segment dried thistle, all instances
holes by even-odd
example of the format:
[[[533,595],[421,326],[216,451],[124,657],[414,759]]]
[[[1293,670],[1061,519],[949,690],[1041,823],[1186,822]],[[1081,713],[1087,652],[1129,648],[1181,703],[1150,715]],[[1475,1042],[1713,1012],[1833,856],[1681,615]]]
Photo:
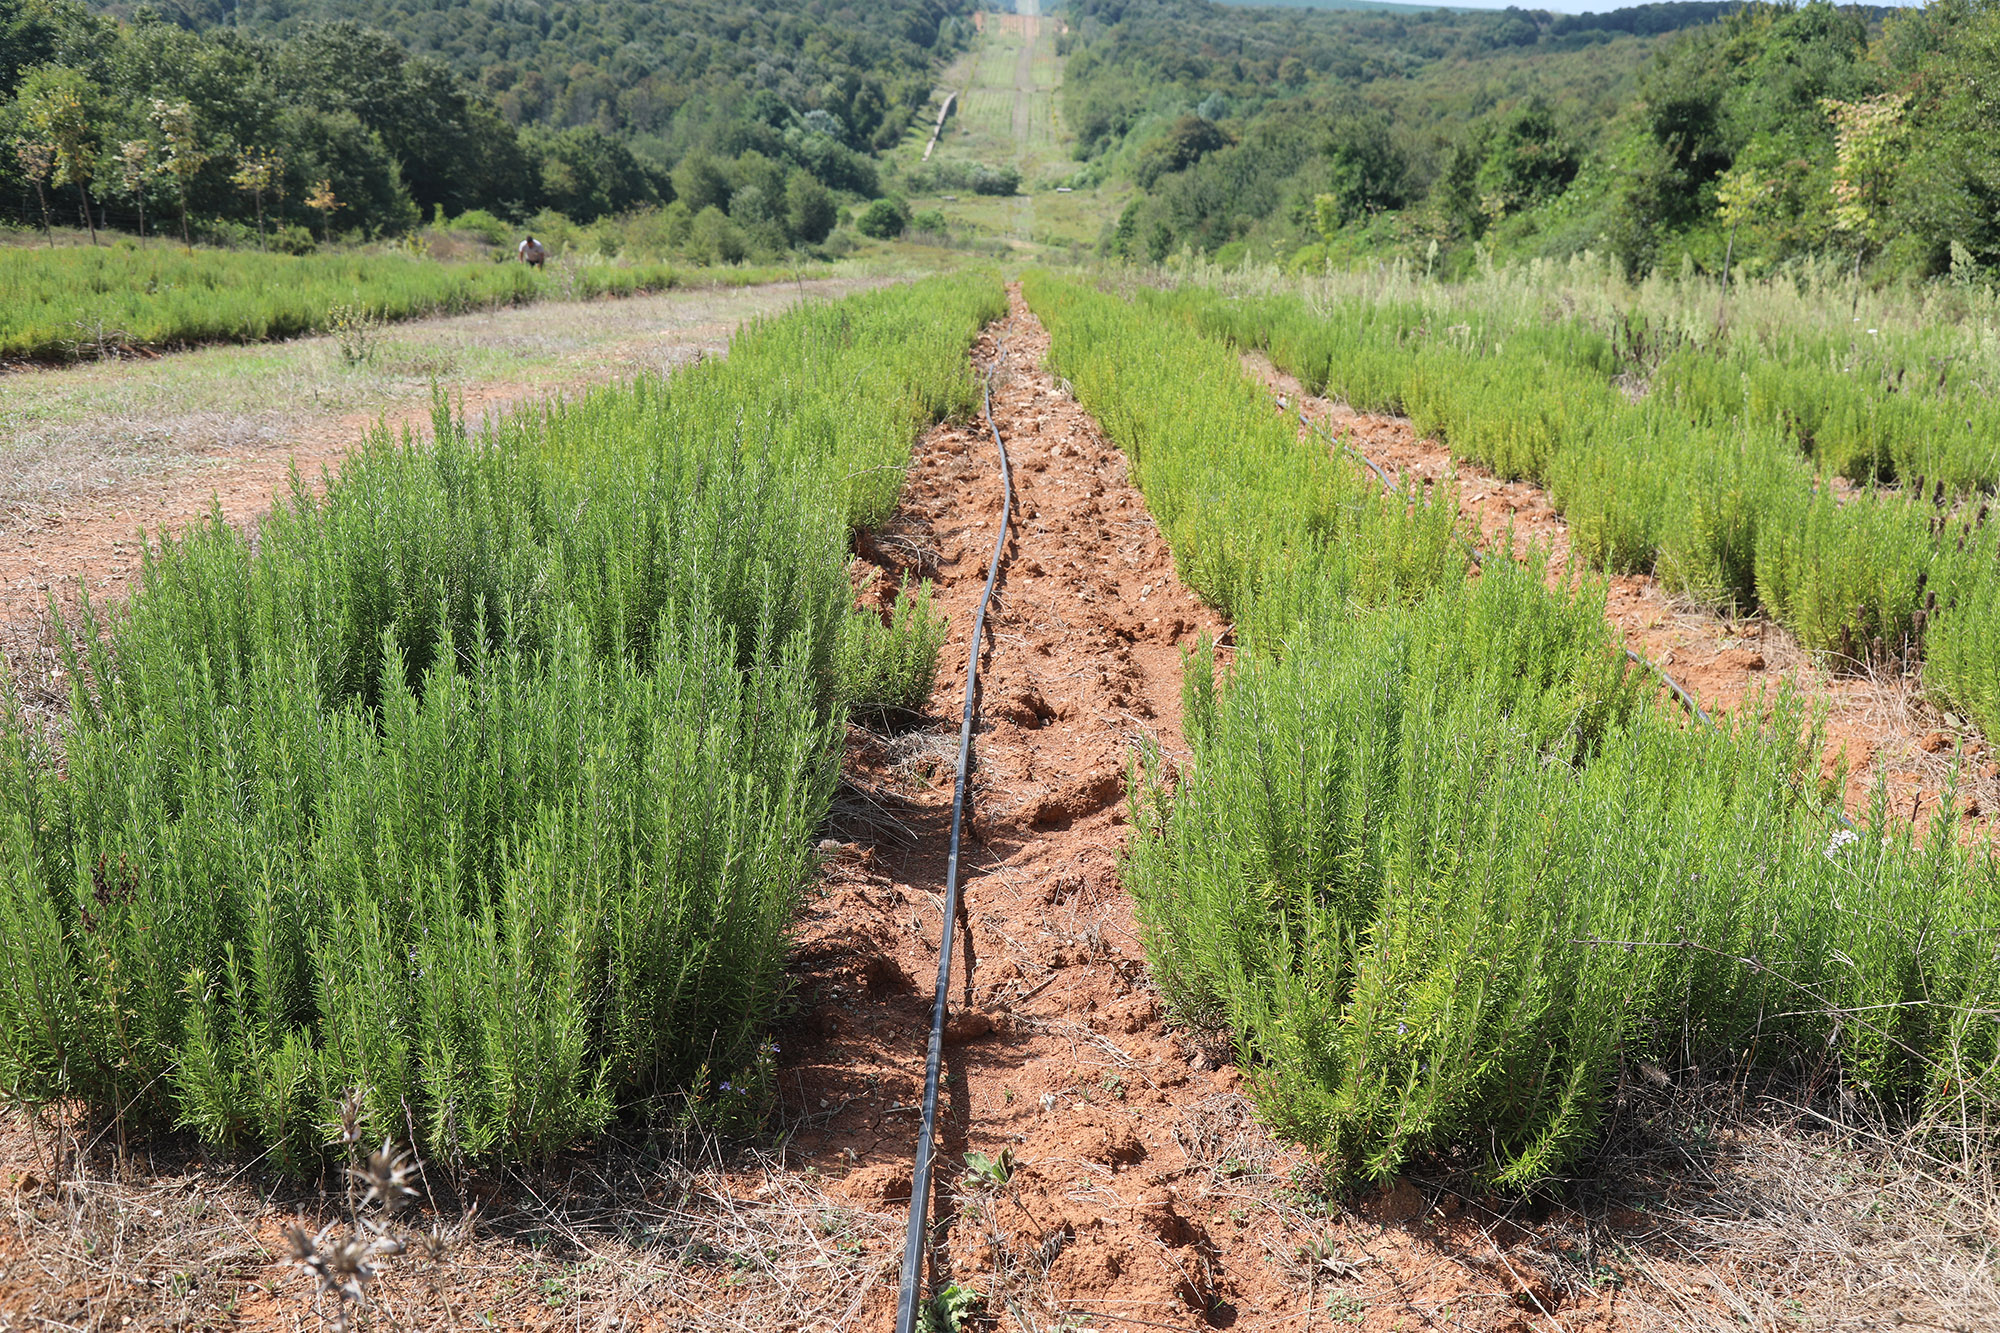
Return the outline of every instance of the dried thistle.
[[[361,1118],[364,1110],[365,1096],[362,1088],[356,1087],[351,1089],[340,1099],[338,1112],[340,1136],[339,1140],[344,1146],[352,1147],[360,1143],[362,1136]]]
[[[396,1151],[391,1141],[385,1140],[382,1146],[356,1167],[347,1168],[349,1177],[368,1186],[359,1206],[363,1208],[379,1203],[387,1214],[393,1215],[400,1207],[418,1198],[418,1192],[411,1183],[415,1176],[414,1161],[409,1154]]]
[[[330,1224],[311,1237],[299,1226],[288,1227],[287,1236],[293,1262],[316,1282],[320,1294],[336,1299],[335,1328],[344,1331],[348,1328],[349,1307],[366,1305],[368,1288],[377,1275],[376,1260],[405,1252],[402,1243],[373,1223],[364,1221],[350,1230],[344,1239],[334,1240],[335,1224]]]

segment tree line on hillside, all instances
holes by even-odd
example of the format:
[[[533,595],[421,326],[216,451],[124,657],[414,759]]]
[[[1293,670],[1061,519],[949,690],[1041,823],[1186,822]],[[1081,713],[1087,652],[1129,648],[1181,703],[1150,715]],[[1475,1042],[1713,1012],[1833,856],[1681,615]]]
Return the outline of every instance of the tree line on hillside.
[[[879,147],[896,142],[929,95],[937,55],[963,45],[973,31],[965,0],[791,0],[754,4],[739,0],[567,0],[555,5],[506,0],[152,0],[171,6],[177,21],[198,31],[223,27],[271,37],[292,37],[317,24],[346,20],[390,34],[412,53],[437,60],[478,85],[510,124],[589,125],[634,138],[644,155],[672,160],[699,144],[711,123],[742,120],[741,102],[755,93],[801,110],[822,109],[838,120],[851,147]],[[129,0],[112,0],[101,7],[114,14],[130,13]]]
[[[1633,275],[1666,266],[1764,271],[1800,258],[1833,256],[1878,275],[1972,273],[2000,265],[2000,126],[1981,89],[1985,74],[2000,65],[2000,0],[1939,0],[1910,12],[1805,4],[1653,5],[1607,15],[1560,16],[1528,12],[1388,16],[1233,10],[1196,0],[1083,0],[1066,98],[1087,172],[1126,171],[1144,190],[1104,238],[1108,252],[1153,262],[1185,249],[1229,259],[1249,251],[1303,265],[1396,253],[1450,273],[1486,254],[1559,257],[1587,250],[1618,255]]]
[[[964,41],[970,29],[956,20],[926,29],[933,45],[883,54],[883,67],[845,67],[820,48],[828,20],[801,10],[787,26],[788,39],[814,52],[787,65],[797,77],[779,77],[777,53],[742,79],[718,68],[676,89],[675,105],[638,134],[629,115],[603,115],[604,102],[531,116],[436,55],[413,54],[396,34],[347,20],[290,22],[281,37],[224,25],[202,30],[187,16],[141,7],[124,19],[92,13],[73,0],[0,0],[0,219],[31,227],[65,226],[245,236],[295,250],[332,236],[394,236],[433,216],[477,213],[516,224],[549,209],[581,223],[637,209],[659,208],[667,231],[691,236],[699,228],[723,258],[819,243],[833,230],[842,199],[872,199],[881,193],[873,152],[879,142],[892,142],[930,95],[921,67]]]

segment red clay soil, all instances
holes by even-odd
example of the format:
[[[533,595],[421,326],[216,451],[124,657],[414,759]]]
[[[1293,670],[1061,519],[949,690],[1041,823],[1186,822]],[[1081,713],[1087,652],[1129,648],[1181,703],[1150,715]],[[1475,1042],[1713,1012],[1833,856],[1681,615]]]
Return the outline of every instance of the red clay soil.
[[[447,1267],[391,1271],[379,1286],[399,1326],[546,1329],[887,1330],[891,1328],[939,937],[956,732],[968,653],[981,652],[983,688],[964,890],[976,953],[972,1006],[955,1007],[945,1069],[933,1280],[979,1291],[987,1316],[968,1329],[1583,1330],[1731,1325],[1743,1289],[1762,1311],[1798,1292],[1815,1315],[1830,1308],[1810,1290],[1822,1274],[1717,1252],[1651,1206],[1721,1210],[1720,1169],[1688,1175],[1688,1142],[1711,1164],[1726,1154],[1710,1121],[1693,1141],[1621,1094],[1621,1121],[1655,1125],[1658,1153],[1596,1192],[1589,1208],[1501,1202],[1407,1181],[1349,1202],[1332,1195],[1314,1161],[1261,1128],[1226,1051],[1204,1050],[1169,1025],[1146,970],[1132,903],[1118,881],[1127,763],[1143,740],[1180,758],[1181,646],[1225,627],[1176,580],[1168,551],[1115,449],[1042,367],[1047,337],[1014,292],[1012,314],[981,337],[975,359],[998,367],[993,412],[1013,458],[1017,502],[984,644],[968,638],[1003,506],[995,453],[983,422],[941,424],[919,444],[899,515],[857,540],[856,581],[874,599],[906,572],[932,578],[952,626],[926,728],[894,737],[852,730],[822,872],[797,926],[794,1014],[778,1032],[782,1136],[772,1154],[694,1172],[600,1143],[530,1179],[454,1182],[487,1203],[484,1235],[459,1243]],[[285,1263],[281,1227],[297,1215],[316,1228],[333,1206],[307,1189],[262,1187],[231,1163],[153,1160],[115,1189],[59,1180],[13,1116],[0,1117],[0,1328],[322,1328],[304,1278]],[[978,1179],[965,1154],[1008,1162]],[[122,1264],[88,1231],[117,1237]]]
[[[1781,626],[1760,614],[1735,618],[1667,593],[1650,573],[1610,576],[1605,612],[1627,646],[1667,672],[1712,713],[1728,713],[1791,682],[1826,708],[1822,778],[1829,778],[1843,757],[1847,765],[1845,804],[1855,816],[1867,812],[1878,777],[1885,781],[1893,814],[1906,821],[1928,821],[1951,790],[1955,766],[1962,839],[1983,842],[1992,836],[2000,806],[2000,753],[1968,726],[1954,726],[1922,700],[1914,682],[1897,676],[1832,673]],[[1288,407],[1359,450],[1393,478],[1407,474],[1428,483],[1456,474],[1462,515],[1487,549],[1502,547],[1511,529],[1518,554],[1534,543],[1548,552],[1551,581],[1562,579],[1570,568],[1571,548],[1568,526],[1543,489],[1527,481],[1503,479],[1479,464],[1453,459],[1444,443],[1419,437],[1407,418],[1355,411],[1345,404],[1304,393],[1299,382],[1256,353],[1243,361]]]
[[[1528,1328],[1536,1298],[1574,1320],[1610,1308],[1607,1297],[1565,1302],[1492,1243],[1488,1231],[1406,1183],[1350,1211],[1325,1200],[1314,1165],[1256,1125],[1226,1052],[1203,1052],[1166,1024],[1115,864],[1126,839],[1125,768],[1142,739],[1180,756],[1181,647],[1224,628],[1175,578],[1169,552],[1114,447],[1041,365],[1048,337],[1015,295],[1010,319],[981,339],[975,358],[1002,366],[992,408],[1014,464],[1016,516],[982,654],[982,698],[965,891],[977,956],[973,1007],[953,1009],[936,1214],[950,1223],[933,1277],[982,1292],[998,1329],[1049,1329],[1088,1318],[1092,1327],[1272,1329],[1353,1322],[1367,1328],[1442,1326]],[[797,1164],[847,1174],[833,1187],[858,1206],[898,1214],[907,1206],[945,870],[954,739],[942,721],[927,737],[852,736],[842,807],[850,824],[801,927],[801,986],[809,1007],[787,1049],[786,1073],[823,1117],[792,1140]],[[983,423],[937,427],[920,445],[897,520],[856,545],[890,577],[929,575],[953,624],[932,712],[954,720],[961,705],[968,636],[1003,504],[995,453]],[[852,1327],[883,1330],[892,1323],[896,1273],[889,1263]],[[1005,1184],[966,1179],[966,1152],[1014,1162]]]

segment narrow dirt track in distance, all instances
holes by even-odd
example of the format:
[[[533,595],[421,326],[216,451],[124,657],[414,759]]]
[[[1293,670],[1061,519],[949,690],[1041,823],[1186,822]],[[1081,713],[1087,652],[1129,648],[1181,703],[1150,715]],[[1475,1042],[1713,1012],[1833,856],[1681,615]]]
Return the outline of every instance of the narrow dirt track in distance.
[[[1774,697],[1782,681],[1793,682],[1809,699],[1826,703],[1822,776],[1829,779],[1843,756],[1848,767],[1844,802],[1852,815],[1867,812],[1878,773],[1885,778],[1893,814],[1906,821],[1929,821],[1949,792],[1956,763],[1962,839],[1983,842],[1993,834],[2000,805],[2000,755],[1971,728],[1953,728],[1923,700],[1913,677],[1833,674],[1786,629],[1759,614],[1735,619],[1665,592],[1651,574],[1626,574],[1607,579],[1606,615],[1626,645],[1669,673],[1712,713],[1730,713],[1761,694]],[[1408,418],[1357,412],[1343,403],[1304,393],[1301,383],[1253,352],[1243,362],[1266,386],[1334,438],[1343,438],[1392,476],[1411,475],[1427,485],[1455,472],[1460,482],[1461,514],[1487,549],[1502,549],[1511,531],[1517,555],[1536,543],[1548,553],[1552,582],[1572,572],[1569,528],[1544,489],[1528,481],[1502,479],[1484,466],[1452,458],[1445,444],[1418,436]]]

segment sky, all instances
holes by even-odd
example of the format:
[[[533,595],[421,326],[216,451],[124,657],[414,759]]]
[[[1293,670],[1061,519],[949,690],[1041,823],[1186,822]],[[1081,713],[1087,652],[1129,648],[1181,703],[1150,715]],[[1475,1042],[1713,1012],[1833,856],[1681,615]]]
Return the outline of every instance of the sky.
[[[1444,0],[1442,7],[1461,9],[1505,9],[1511,4],[1526,9],[1568,14],[1592,12],[1601,13],[1628,7],[1648,0],[1627,0],[1626,4],[1615,0]],[[1871,5],[1885,7],[1919,7],[1923,0],[1866,0]],[[1227,0],[1228,3],[1254,4],[1263,3],[1301,4],[1305,0]],[[1409,7],[1427,7],[1420,0]]]
[[[1538,9],[1556,13],[1573,14],[1592,12],[1601,13],[1629,7],[1647,0],[1632,0],[1628,3],[1619,3],[1615,0],[1452,0],[1452,8],[1503,9],[1514,3],[1524,9]],[[1920,7],[1924,0],[1865,0],[1872,7]]]

